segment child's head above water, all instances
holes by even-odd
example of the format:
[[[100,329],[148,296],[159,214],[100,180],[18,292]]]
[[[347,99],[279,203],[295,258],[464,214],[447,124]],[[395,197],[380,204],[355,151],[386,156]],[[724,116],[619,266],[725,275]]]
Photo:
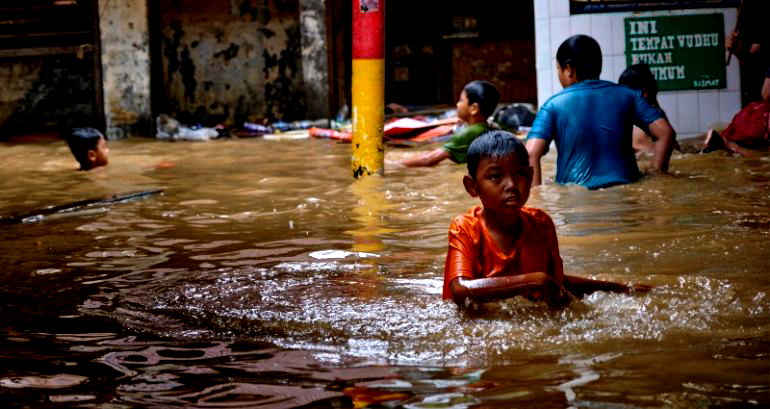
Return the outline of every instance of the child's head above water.
[[[601,49],[597,41],[589,36],[579,34],[571,36],[560,45],[557,51],[556,57],[559,67],[560,81],[564,87],[572,84],[566,84],[561,76],[568,67],[573,71],[575,82],[587,80],[599,79],[602,69],[602,58]]]
[[[457,105],[458,111],[458,117],[468,122],[484,121],[493,114],[499,101],[499,92],[493,84],[487,81],[476,80],[465,85]]]
[[[80,170],[90,170],[97,167],[108,165],[109,150],[105,139],[101,132],[93,128],[74,128],[64,137],[73,155],[80,165]]]
[[[618,80],[618,83],[634,89],[641,90],[644,98],[648,100],[653,106],[658,106],[657,99],[658,88],[656,80],[648,65],[644,63],[640,63],[632,65],[622,72]]]
[[[467,163],[469,175],[464,177],[463,182],[466,189],[471,196],[480,198],[486,211],[503,214],[519,210],[528,200],[533,174],[533,169],[529,161],[528,153],[523,143],[511,133],[499,130],[493,130],[484,133],[472,142],[468,150]]]

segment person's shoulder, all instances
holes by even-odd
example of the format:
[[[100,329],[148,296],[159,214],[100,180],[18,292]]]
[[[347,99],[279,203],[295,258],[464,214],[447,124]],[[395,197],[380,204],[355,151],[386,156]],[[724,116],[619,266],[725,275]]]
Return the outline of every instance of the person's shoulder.
[[[587,80],[580,83],[581,87],[575,90],[581,90],[585,92],[596,92],[604,94],[609,93],[621,95],[633,96],[637,94],[641,95],[641,91],[619,84],[605,80]]]
[[[483,227],[482,217],[483,209],[481,206],[474,206],[465,213],[454,217],[449,229],[450,234],[459,235],[467,235],[475,238],[479,237]]]
[[[623,85],[604,80],[593,80],[591,86],[592,92],[598,93],[600,95],[604,98],[608,98],[619,106],[627,106],[627,104],[647,103],[647,101],[643,98],[641,90],[636,89]]]
[[[480,122],[478,123],[468,124],[458,131],[458,134],[476,136],[491,129],[491,127],[485,122]]]
[[[609,84],[607,87],[611,89],[614,92],[622,94],[625,94],[636,97],[642,97],[642,90],[629,87],[625,85],[612,83],[608,82]]]
[[[625,85],[613,83],[613,82],[601,80],[601,84],[597,84],[596,89],[600,89],[605,92],[610,92],[616,96],[628,98],[634,98],[643,99],[641,90],[632,88]]]
[[[453,218],[452,225],[453,227],[470,229],[471,228],[475,228],[479,226],[481,221],[482,213],[482,207],[477,205],[477,206],[472,207],[464,213]]]
[[[550,216],[544,211],[540,209],[523,207],[522,211],[524,222],[524,230],[523,234],[527,235],[531,238],[533,243],[550,243],[552,239],[556,234],[556,227]]]
[[[599,92],[605,91],[609,89],[615,89],[615,87],[620,87],[627,88],[606,80],[584,80],[563,89],[556,93],[546,100],[543,106],[550,105],[554,105],[558,106],[562,101],[567,101],[573,98],[579,98],[586,93]]]
[[[467,128],[473,129],[477,129],[486,130],[491,129],[491,127],[489,123],[485,122],[478,122],[467,125]]]
[[[542,105],[540,109],[541,111],[550,109],[561,99],[566,98],[564,97],[570,94],[566,92],[569,89],[562,89],[549,97]]]
[[[535,224],[540,225],[546,224],[547,225],[553,225],[553,222],[550,216],[544,211],[542,209],[530,207],[522,207],[522,214],[531,221]]]

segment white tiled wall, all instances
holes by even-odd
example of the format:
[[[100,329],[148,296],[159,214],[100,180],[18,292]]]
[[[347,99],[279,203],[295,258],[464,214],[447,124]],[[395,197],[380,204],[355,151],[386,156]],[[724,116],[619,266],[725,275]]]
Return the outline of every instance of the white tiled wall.
[[[552,95],[561,89],[555,70],[555,55],[559,45],[568,37],[575,34],[586,34],[595,38],[602,47],[604,61],[601,79],[615,81],[626,67],[625,50],[624,18],[630,16],[673,14],[720,13],[724,15],[725,32],[729,32],[735,26],[736,12],[735,8],[662,11],[634,13],[630,12],[618,13],[570,15],[569,8],[569,0],[535,0],[536,61],[539,105],[543,103]],[[717,90],[660,92],[659,101],[677,132],[680,139],[702,134],[712,125],[729,122],[741,107],[740,102],[740,81],[737,59],[733,57],[726,71],[727,88]]]

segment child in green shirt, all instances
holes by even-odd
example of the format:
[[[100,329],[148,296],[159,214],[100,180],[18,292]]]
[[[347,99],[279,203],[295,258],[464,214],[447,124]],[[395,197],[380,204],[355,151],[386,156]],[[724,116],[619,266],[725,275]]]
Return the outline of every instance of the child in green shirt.
[[[492,115],[499,101],[499,91],[491,82],[475,80],[465,86],[456,105],[458,118],[469,124],[454,134],[450,140],[441,147],[429,152],[409,157],[400,161],[401,166],[412,167],[428,167],[433,166],[448,158],[456,163],[465,163],[469,146],[478,136],[490,129],[487,123],[487,118]]]

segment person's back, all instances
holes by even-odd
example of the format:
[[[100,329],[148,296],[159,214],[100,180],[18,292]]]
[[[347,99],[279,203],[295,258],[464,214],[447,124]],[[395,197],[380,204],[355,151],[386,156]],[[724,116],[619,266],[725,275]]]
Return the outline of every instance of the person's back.
[[[551,140],[556,142],[558,154],[556,182],[563,184],[576,183],[592,189],[602,188],[636,181],[640,175],[632,145],[632,132],[634,124],[649,132],[656,139],[652,166],[655,171],[666,172],[674,138],[674,131],[661,112],[646,101],[639,91],[598,79],[601,72],[602,59],[599,45],[593,38],[583,35],[575,35],[564,41],[557,52],[557,73],[564,90],[550,98],[539,111],[527,138],[527,147],[534,170],[534,185],[541,184],[540,158],[547,153]]]
[[[607,81],[586,79],[563,90],[549,99],[538,114],[542,118],[535,122],[529,136],[533,138],[552,134],[558,150],[556,183],[575,183],[591,188],[597,188],[636,181],[640,175],[632,145],[631,135],[635,118],[642,116],[641,126],[660,117],[658,110],[649,110],[645,104],[640,104],[640,93]]]

